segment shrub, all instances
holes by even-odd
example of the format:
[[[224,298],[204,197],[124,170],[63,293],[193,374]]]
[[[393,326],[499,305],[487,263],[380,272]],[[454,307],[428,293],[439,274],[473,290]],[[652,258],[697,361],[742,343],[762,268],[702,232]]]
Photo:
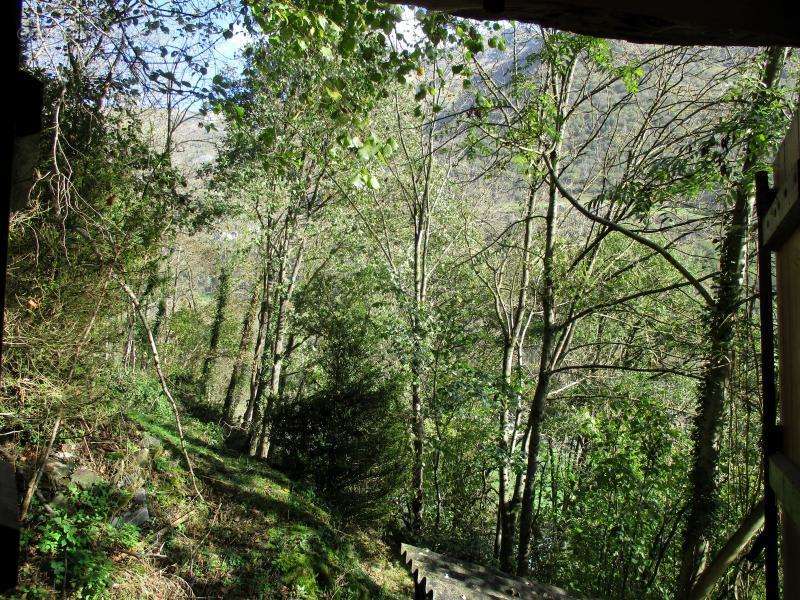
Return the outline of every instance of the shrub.
[[[96,484],[86,490],[70,485],[62,502],[53,508],[52,514],[40,512],[33,527],[31,542],[45,558],[56,588],[67,588],[78,598],[103,598],[107,596],[107,592],[114,570],[112,555],[122,549],[129,550],[137,544],[139,537],[138,528],[127,524],[118,527],[111,524],[111,518],[129,498],[105,484]]]
[[[339,328],[340,334],[327,341],[324,362],[326,382],[318,392],[280,408],[275,416],[274,441],[283,466],[292,476],[310,481],[319,495],[344,519],[364,524],[382,525],[394,507],[392,502],[398,494],[405,477],[408,442],[402,407],[402,394],[397,378],[388,377],[369,361],[370,354],[356,329]]]

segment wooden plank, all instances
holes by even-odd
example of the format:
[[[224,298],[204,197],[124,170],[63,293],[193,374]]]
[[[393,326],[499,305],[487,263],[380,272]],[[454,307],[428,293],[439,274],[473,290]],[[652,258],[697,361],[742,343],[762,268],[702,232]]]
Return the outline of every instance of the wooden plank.
[[[18,496],[14,469],[11,464],[4,460],[0,459],[0,564],[0,593],[14,588],[17,583],[17,567],[19,556],[20,532],[18,518]]]
[[[774,491],[784,513],[792,522],[796,526],[800,526],[800,469],[782,453],[778,452],[770,456],[769,478],[771,487]]]
[[[800,125],[800,111],[794,115],[788,132],[783,143],[784,152],[783,157],[784,179],[781,186],[781,190],[785,196],[787,202],[794,203],[798,202],[798,159],[800,159],[800,131],[798,128]]]
[[[793,465],[800,465],[800,230],[795,229],[776,250],[778,313],[778,328],[780,367],[779,392],[783,433],[783,454]],[[789,516],[790,507],[781,503],[782,513],[782,541],[784,592],[784,598],[800,598],[800,548],[800,522]]]
[[[775,250],[793,233],[800,223],[800,110],[793,118],[786,136],[776,156],[773,167],[776,196],[764,219],[762,244],[769,248]]]

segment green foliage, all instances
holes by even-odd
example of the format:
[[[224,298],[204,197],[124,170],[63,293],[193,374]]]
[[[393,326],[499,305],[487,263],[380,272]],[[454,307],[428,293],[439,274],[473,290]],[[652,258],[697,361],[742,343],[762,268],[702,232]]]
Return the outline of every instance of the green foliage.
[[[283,583],[292,590],[293,597],[306,600],[313,600],[326,597],[332,592],[339,598],[358,600],[370,598],[375,592],[374,588],[359,570],[353,568],[353,547],[347,543],[343,544],[328,534],[303,525],[296,525],[286,529],[276,529],[270,540],[269,548],[276,553],[275,566],[281,575]]]
[[[34,546],[47,560],[55,587],[68,590],[77,598],[91,599],[108,597],[108,590],[115,568],[112,557],[116,552],[133,550],[139,542],[139,531],[134,525],[123,524],[118,526],[111,523],[112,519],[130,498],[103,483],[98,483],[84,490],[70,484],[61,500],[52,509],[52,513],[41,511],[31,529],[27,543]]]
[[[776,89],[763,87],[763,50],[632,47],[625,43],[509,23],[483,24],[432,11],[409,12],[371,0],[287,0],[223,3],[210,19],[204,0],[170,0],[135,15],[119,15],[100,0],[28,2],[33,16],[24,33],[32,66],[45,83],[47,128],[28,205],[12,215],[0,434],[21,465],[36,464],[57,413],[65,418],[52,451],[59,459],[96,462],[115,484],[80,490],[45,475],[39,491],[55,512],[35,503],[24,542],[26,596],[134,597],[146,578],[146,592],[169,598],[179,576],[199,597],[372,598],[385,595],[380,571],[394,573],[378,540],[414,513],[416,464],[423,468],[421,544],[493,565],[501,472],[518,535],[522,509],[532,508],[533,538],[529,564],[534,578],[586,596],[629,598],[670,597],[678,565],[695,400],[710,346],[705,294],[663,259],[667,251],[714,296],[720,233],[727,231],[730,199],[749,190],[752,171],[765,167],[794,105],[796,68]],[[756,398],[759,385],[753,254],[748,250],[735,304],[724,318],[731,376],[724,386],[716,519],[705,528],[710,553],[722,544],[761,490]],[[117,568],[139,542],[138,531],[109,525],[126,501],[117,477],[134,452],[164,556],[135,556],[135,568]],[[180,149],[191,145],[180,122],[201,110],[200,134],[219,151],[199,169]],[[718,596],[752,597],[761,574],[740,560],[721,584]],[[219,425],[220,391],[237,357],[240,381],[234,419]],[[155,335],[160,367],[184,421],[183,441],[156,372],[147,329]],[[240,454],[235,441],[264,431],[270,461]],[[218,39],[226,47],[246,44],[228,69],[211,64]],[[196,498],[179,448],[185,443],[204,499]],[[253,321],[242,327],[250,294],[249,278],[256,282]],[[528,465],[532,470],[530,505],[520,500]],[[525,454],[541,433],[535,464]],[[208,284],[221,272],[216,302]],[[262,413],[249,424],[245,406]],[[52,10],[59,2],[82,10]]]
[[[669,595],[672,573],[663,575],[653,588],[652,580],[662,560],[667,562],[662,568],[671,568],[674,558],[664,559],[677,549],[670,544],[669,530],[676,525],[685,470],[688,435],[674,424],[668,400],[677,390],[651,383],[638,376],[619,378],[617,386],[604,388],[612,397],[601,413],[588,407],[575,412],[569,407],[558,415],[566,421],[555,426],[557,432],[568,430],[576,443],[569,453],[561,457],[543,451],[541,461],[547,468],[545,486],[551,487],[542,500],[552,518],[539,532],[537,544],[538,555],[549,558],[538,561],[536,569],[540,577],[557,578],[576,593],[619,598],[658,598]]]
[[[399,380],[388,378],[372,363],[369,349],[364,346],[364,325],[348,321],[331,323],[330,337],[326,340],[323,358],[324,383],[319,391],[307,398],[302,398],[283,407],[275,418],[275,442],[282,450],[284,467],[290,472],[311,481],[320,495],[348,522],[380,525],[393,515],[393,504],[401,490],[406,470],[406,437],[402,414]]]

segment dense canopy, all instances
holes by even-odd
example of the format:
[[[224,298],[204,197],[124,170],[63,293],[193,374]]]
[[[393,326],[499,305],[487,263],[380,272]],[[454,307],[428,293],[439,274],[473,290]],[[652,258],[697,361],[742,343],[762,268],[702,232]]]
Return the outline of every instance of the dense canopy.
[[[0,408],[0,451],[18,472],[22,526],[20,598],[404,598],[412,583],[396,551],[405,543],[585,597],[624,599],[764,598],[759,336],[753,178],[769,164],[798,101],[798,53],[786,46],[641,45],[529,23],[477,20],[366,0],[26,0],[22,36],[24,66],[43,86],[46,98],[32,185],[11,216]]]

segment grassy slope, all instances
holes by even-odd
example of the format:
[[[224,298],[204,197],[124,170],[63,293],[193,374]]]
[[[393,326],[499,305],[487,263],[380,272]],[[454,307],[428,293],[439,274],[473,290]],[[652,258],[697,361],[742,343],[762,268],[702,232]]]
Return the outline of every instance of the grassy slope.
[[[329,512],[320,507],[309,490],[300,489],[280,473],[224,447],[221,428],[199,414],[183,416],[186,438],[204,499],[195,498],[179,450],[172,415],[163,403],[129,410],[126,420],[130,438],[125,458],[108,456],[107,472],[112,472],[112,460],[131,462],[136,452],[141,452],[139,436],[150,448],[145,470],[145,485],[152,522],[141,530],[141,541],[132,552],[123,550],[113,557],[115,568],[110,594],[116,598],[171,598],[184,597],[231,598],[410,598],[411,581],[400,562],[394,559],[388,547],[368,532],[342,531]],[[40,579],[42,571],[23,573],[23,580]],[[25,594],[21,597],[53,597],[40,587],[37,594]]]
[[[192,498],[182,464],[160,475],[155,493],[155,500],[172,513],[183,513],[196,506],[202,509],[197,517],[188,521],[185,530],[168,541],[166,554],[182,558],[180,576],[189,582],[197,596],[252,597],[275,595],[281,597],[322,597],[406,598],[409,580],[401,564],[390,561],[388,549],[369,535],[348,535],[337,529],[329,513],[319,507],[308,494],[294,489],[291,481],[259,462],[224,449],[220,427],[205,423],[194,416],[185,416],[186,440],[205,494],[203,505]],[[178,456],[178,440],[171,420],[154,419],[144,414],[133,414],[134,418],[146,432],[162,440],[174,456]]]

